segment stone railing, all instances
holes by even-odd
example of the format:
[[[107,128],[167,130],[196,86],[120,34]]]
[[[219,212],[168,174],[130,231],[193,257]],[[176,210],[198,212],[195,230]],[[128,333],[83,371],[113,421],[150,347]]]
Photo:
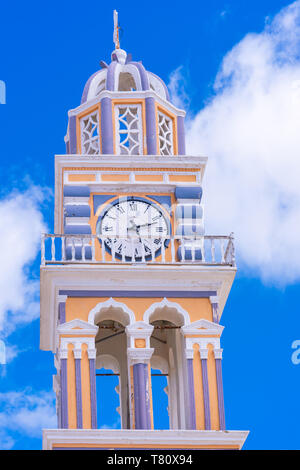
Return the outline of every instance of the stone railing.
[[[92,235],[59,235],[43,234],[41,242],[41,265],[60,264],[110,264],[114,263],[135,264],[139,263],[156,264],[190,264],[235,266],[234,238],[232,234],[228,236],[204,236],[200,237],[172,236],[160,238],[144,238],[100,237]],[[151,250],[151,247],[155,246],[155,240],[159,248]]]

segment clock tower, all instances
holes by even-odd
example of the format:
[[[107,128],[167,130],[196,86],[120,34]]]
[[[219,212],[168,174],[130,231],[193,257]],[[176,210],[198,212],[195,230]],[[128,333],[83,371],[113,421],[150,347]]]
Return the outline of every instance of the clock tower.
[[[146,70],[142,62],[133,60],[119,45],[117,17],[115,12],[114,50],[109,64],[101,61],[101,68],[89,78],[84,88],[80,105],[69,111],[65,155],[55,155],[55,233],[42,236],[41,287],[41,322],[40,349],[53,351],[57,374],[53,377],[58,419],[57,429],[43,429],[43,449],[241,449],[248,431],[231,431],[226,429],[222,380],[221,317],[236,272],[233,236],[206,236],[203,222],[202,183],[207,157],[186,155],[184,128],[185,112],[172,104],[166,84],[156,75]],[[109,376],[118,382],[114,393],[118,400],[120,429],[108,429],[101,420],[101,411],[113,406],[113,401],[98,380]],[[163,392],[167,399],[166,429],[162,430],[155,410],[160,409],[161,394],[153,385],[159,375],[167,384]]]

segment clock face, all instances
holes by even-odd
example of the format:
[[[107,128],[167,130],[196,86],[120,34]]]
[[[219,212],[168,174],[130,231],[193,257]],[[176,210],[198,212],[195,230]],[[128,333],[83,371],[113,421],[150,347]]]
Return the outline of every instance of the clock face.
[[[103,240],[109,251],[115,253],[116,257],[136,260],[147,259],[157,256],[160,249],[166,238],[169,234],[169,224],[162,211],[157,205],[147,201],[131,198],[132,199],[118,201],[107,210],[97,225],[97,234],[99,238]]]

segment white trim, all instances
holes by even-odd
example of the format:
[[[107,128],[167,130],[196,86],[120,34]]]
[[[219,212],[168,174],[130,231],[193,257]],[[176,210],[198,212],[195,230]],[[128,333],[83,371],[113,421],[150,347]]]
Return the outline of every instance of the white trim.
[[[221,349],[214,349],[214,353],[215,359],[222,359],[222,357],[223,349],[219,348]]]
[[[165,307],[167,307],[171,309],[176,309],[179,314],[181,314],[184,320],[184,325],[186,325],[190,324],[190,319],[189,315],[186,310],[183,309],[178,303],[170,301],[165,297],[162,301],[154,303],[146,310],[143,316],[143,320],[147,323],[150,323],[150,318],[153,313],[158,309],[162,309]]]
[[[172,112],[177,116],[185,117],[186,113],[185,111],[176,107],[170,102],[160,96],[154,91],[150,89],[151,90],[141,91],[141,90],[133,92],[112,91],[104,90],[95,97],[83,103],[77,107],[68,111],[68,117],[75,116],[90,108],[99,103],[105,98],[109,98],[113,100],[117,99],[121,101],[123,100],[127,100],[128,98],[137,100],[151,97],[152,98],[165,109]]]
[[[129,366],[140,363],[143,363],[148,364],[154,351],[154,348],[127,348],[127,357],[128,355]]]
[[[182,446],[189,449],[193,446],[216,446],[220,448],[226,448],[226,446],[235,446],[241,449],[250,431],[217,431],[183,430],[139,430],[99,429],[95,430],[89,429],[43,429],[43,450],[51,450],[54,444],[58,444],[62,447],[71,444],[81,446],[88,444],[100,445],[113,444],[117,447],[124,444],[129,447],[148,445],[158,449],[162,446],[168,446],[169,449],[173,446]]]
[[[129,340],[129,344],[131,348],[135,348],[135,339],[145,339],[147,348],[150,348],[150,338],[152,334],[154,327],[143,321],[139,321],[127,326],[126,326],[125,330]]]
[[[75,319],[68,322],[62,324],[57,327],[57,331],[58,335],[66,334],[82,336],[88,335],[92,335],[96,336],[98,329],[98,327],[83,320],[77,319]]]
[[[88,321],[90,324],[94,324],[96,314],[101,312],[101,310],[110,308],[111,307],[118,309],[122,309],[124,313],[128,315],[129,319],[129,324],[133,324],[135,321],[135,316],[133,311],[128,308],[126,304],[119,302],[115,301],[112,297],[106,301],[102,302],[99,302],[89,313],[88,317]]]
[[[201,336],[206,335],[216,335],[220,337],[222,334],[224,327],[224,326],[209,321],[205,319],[200,319],[188,325],[181,327],[181,331],[184,336],[189,335]]]
[[[209,353],[208,352],[208,345],[210,344],[212,345],[214,349],[220,349],[220,339],[215,337],[211,338],[200,338],[197,337],[193,338],[187,338],[185,339],[186,343],[186,348],[187,350],[192,349],[195,344],[199,344],[200,354],[201,358],[205,358],[204,356]]]

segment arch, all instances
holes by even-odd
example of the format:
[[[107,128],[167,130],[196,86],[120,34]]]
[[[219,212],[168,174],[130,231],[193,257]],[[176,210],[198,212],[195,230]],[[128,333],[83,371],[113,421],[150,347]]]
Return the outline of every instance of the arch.
[[[159,355],[153,355],[150,360],[151,368],[154,369],[160,370],[162,373],[163,374],[168,374],[169,372],[169,365],[167,360],[163,357]]]
[[[96,357],[96,369],[101,369],[101,368],[113,370],[114,374],[119,374],[120,372],[120,368],[119,361],[113,356],[109,354],[100,354],[100,355]]]
[[[102,70],[97,72],[93,75],[91,76],[86,85],[83,94],[82,99],[82,103],[86,101],[89,101],[97,96],[97,89],[99,85],[102,80],[106,80],[107,72],[106,68]]]
[[[100,323],[98,321],[110,320],[114,320],[120,322],[124,327],[135,322],[135,316],[132,310],[129,309],[126,304],[115,301],[112,297],[106,301],[98,303],[89,313],[88,318],[88,322],[92,324]]]
[[[131,64],[121,65],[122,64],[117,64],[115,69],[114,80],[114,90],[117,91],[119,90],[119,83],[120,75],[123,74],[128,74],[132,76],[136,86],[136,91],[140,91],[142,90],[142,86],[141,79],[139,71],[137,67]]]
[[[177,326],[181,326],[190,324],[190,319],[189,315],[178,303],[169,301],[166,297],[161,302],[157,302],[151,305],[144,313],[143,320],[146,324],[158,320],[167,320],[173,323]]]

